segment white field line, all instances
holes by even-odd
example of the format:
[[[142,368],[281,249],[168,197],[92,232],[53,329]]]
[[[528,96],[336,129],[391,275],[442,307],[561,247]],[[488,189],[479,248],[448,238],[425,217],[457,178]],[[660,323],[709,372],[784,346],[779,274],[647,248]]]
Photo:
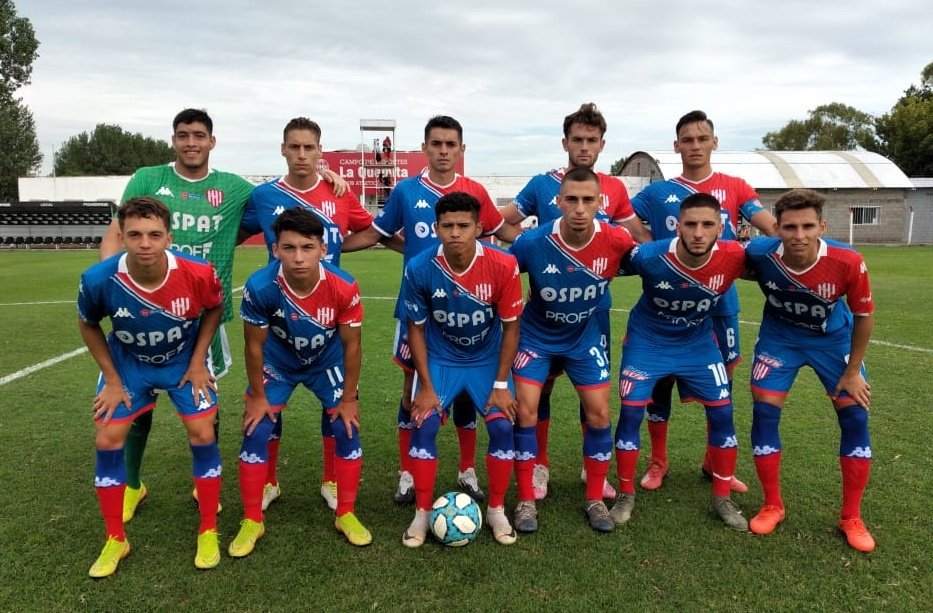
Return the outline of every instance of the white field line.
[[[83,347],[30,366],[0,378],[0,387],[19,379],[39,370],[52,366],[69,359],[85,353],[87,349]],[[871,340],[870,343],[881,346],[889,347],[906,351],[929,354],[933,354],[933,349],[909,345],[905,345],[878,340]],[[75,301],[47,301],[43,302],[15,303],[0,303],[0,307],[5,306],[26,306],[52,304],[64,304],[71,303]],[[364,296],[362,300],[396,300],[396,297],[376,296]],[[758,326],[760,322],[740,320],[741,325]],[[626,313],[630,310],[613,308],[612,311]],[[234,293],[242,291],[243,286],[233,289]]]

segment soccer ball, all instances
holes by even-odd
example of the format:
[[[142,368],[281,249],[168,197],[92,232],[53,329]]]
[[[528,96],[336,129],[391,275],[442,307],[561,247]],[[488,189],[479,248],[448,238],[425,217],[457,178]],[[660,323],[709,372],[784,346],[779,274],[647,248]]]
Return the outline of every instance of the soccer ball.
[[[449,492],[436,499],[432,506],[430,517],[430,525],[433,535],[444,545],[455,547],[463,546],[474,540],[479,533],[482,526],[482,516],[480,508],[469,495],[459,492]]]

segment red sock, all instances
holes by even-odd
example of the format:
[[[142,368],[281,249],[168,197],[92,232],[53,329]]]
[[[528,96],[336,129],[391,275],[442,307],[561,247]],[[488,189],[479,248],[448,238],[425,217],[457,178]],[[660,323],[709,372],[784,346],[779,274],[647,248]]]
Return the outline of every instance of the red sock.
[[[277,464],[279,455],[280,443],[280,439],[271,439],[267,444],[267,452],[268,460],[266,464],[267,472],[265,478],[265,482],[274,485],[278,485],[277,474]]]
[[[261,522],[265,519],[261,507],[262,503],[264,479],[267,474],[267,466],[263,463],[250,463],[239,461],[238,466],[239,486],[245,519]]]
[[[362,459],[358,458],[353,460],[336,457],[334,459],[335,478],[337,485],[337,501],[336,516],[341,516],[354,510],[358,492],[362,465]]]
[[[331,436],[322,436],[323,473],[323,482],[336,481],[335,463],[336,451],[336,438]]]
[[[124,494],[126,487],[125,483],[120,485],[112,487],[97,487],[96,490],[102,516],[104,520],[107,537],[112,536],[122,541],[126,539],[122,516]]]
[[[489,506],[496,508],[504,506],[505,496],[509,486],[514,462],[510,460],[506,460],[487,454],[486,457],[486,467],[489,483]]]
[[[414,484],[417,510],[430,510],[433,502],[433,495],[438,463],[437,459],[430,459],[410,458],[411,471],[414,479]]]
[[[782,458],[782,454],[779,450],[778,452],[762,456],[756,456],[754,459],[756,471],[764,493],[764,504],[784,508],[781,492],[780,477],[780,469]]]
[[[409,455],[410,444],[412,435],[412,430],[399,427],[398,430],[398,442],[400,461],[400,470],[412,473],[411,459]]]
[[[534,458],[529,460],[515,460],[514,463],[518,496],[519,501],[535,501],[534,495],[532,478],[533,474],[533,467],[536,461]]]
[[[639,456],[639,450],[624,450],[616,449],[616,456],[617,472],[619,483],[619,491],[624,493],[635,494],[634,483],[635,473]]]
[[[667,449],[668,421],[660,422],[647,421],[647,428],[651,444],[651,454],[650,452],[651,461],[668,464]]]
[[[708,445],[707,452],[710,457],[712,472],[712,492],[714,496],[721,497],[729,497],[731,490],[731,480],[734,475],[737,459],[737,447],[724,448]]]
[[[549,466],[548,444],[550,419],[545,419],[543,420],[539,420],[536,425],[536,437],[538,449],[537,456],[535,463],[540,465]]]
[[[843,499],[841,513],[841,519],[859,518],[861,499],[869,477],[871,460],[866,458],[840,457],[840,464],[842,472],[843,494]]]
[[[472,428],[456,427],[459,446],[460,457],[459,462],[459,471],[462,472],[470,468],[475,468],[475,454],[477,434],[477,428]]]
[[[584,456],[583,464],[587,472],[586,489],[586,500],[602,500],[603,485],[605,481],[609,466],[609,460],[597,460],[590,457]]]
[[[205,478],[201,477],[197,477],[193,479],[198,494],[199,508],[201,519],[198,533],[200,534],[208,530],[217,530],[216,518],[221,486],[221,477],[215,477]]]

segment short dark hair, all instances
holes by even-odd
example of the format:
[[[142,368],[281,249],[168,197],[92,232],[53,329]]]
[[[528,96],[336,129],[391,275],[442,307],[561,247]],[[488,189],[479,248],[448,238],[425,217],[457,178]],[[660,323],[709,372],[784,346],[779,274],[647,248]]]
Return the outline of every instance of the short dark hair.
[[[189,108],[183,110],[177,114],[173,120],[173,132],[177,130],[179,124],[191,124],[197,122],[203,123],[207,127],[208,134],[212,134],[213,128],[213,124],[212,120],[208,114],[204,109],[197,109]]]
[[[709,125],[710,129],[714,131],[714,125],[705,112],[701,110],[694,110],[682,116],[678,121],[675,128],[675,133],[678,138],[680,130],[684,125],[700,122],[705,122]]]
[[[818,192],[808,189],[799,188],[788,191],[779,197],[774,206],[775,216],[779,222],[783,212],[789,210],[801,210],[811,208],[815,210],[819,219],[823,219],[823,208],[826,198]]]
[[[282,232],[287,231],[292,231],[309,238],[317,238],[323,242],[324,232],[324,226],[320,219],[313,213],[301,207],[294,207],[286,210],[277,217],[273,225],[273,228],[277,243]]]
[[[320,141],[321,135],[321,128],[317,123],[305,117],[297,117],[290,120],[286,125],[283,131],[283,143],[287,138],[288,133],[293,130],[307,130],[316,134],[318,141]]]
[[[443,214],[455,212],[469,212],[478,221],[481,207],[479,201],[471,195],[463,192],[453,192],[440,197],[435,205],[435,213],[438,222]]]
[[[117,218],[120,229],[123,230],[126,218],[141,218],[160,219],[163,223],[167,231],[170,229],[170,212],[166,205],[158,199],[150,196],[129,198],[117,211]]]
[[[591,102],[582,104],[578,110],[565,117],[563,125],[564,138],[569,137],[570,130],[572,125],[577,124],[598,128],[601,136],[604,135],[607,129],[607,124],[605,118],[594,103]]]
[[[689,196],[682,201],[678,210],[682,213],[686,210],[694,208],[709,208],[719,212],[721,209],[721,203],[713,196],[707,193],[697,192]]]
[[[425,126],[424,133],[424,139],[426,143],[429,138],[430,131],[435,128],[456,130],[461,144],[463,140],[463,130],[461,124],[455,119],[451,117],[443,115],[438,115],[431,118]]]
[[[562,185],[567,182],[584,182],[591,181],[600,186],[600,181],[598,176],[591,168],[579,166],[565,172],[560,184]]]

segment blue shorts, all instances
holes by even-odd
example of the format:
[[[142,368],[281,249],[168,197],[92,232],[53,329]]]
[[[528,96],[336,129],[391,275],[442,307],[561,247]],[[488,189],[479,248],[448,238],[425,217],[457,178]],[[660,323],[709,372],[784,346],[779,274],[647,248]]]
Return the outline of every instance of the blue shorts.
[[[299,371],[284,369],[268,363],[264,364],[263,368],[265,393],[271,408],[277,412],[283,410],[294,390],[299,384],[303,385],[317,397],[325,411],[331,413],[339,403],[344,391],[344,365],[342,360],[329,366]]]
[[[405,320],[396,320],[396,329],[393,350],[393,360],[404,370],[410,372],[414,371],[415,367],[408,341],[408,322],[406,318]]]
[[[814,370],[827,393],[832,395],[847,366],[851,343],[849,339],[829,343],[824,346],[814,347],[799,345],[791,346],[787,342],[770,337],[760,337],[755,346],[750,385],[755,392],[780,396],[786,396],[792,386],[800,367],[807,365]],[[861,374],[867,380],[866,370],[862,363]]]
[[[561,368],[565,371],[576,389],[596,389],[611,385],[609,372],[610,366],[606,345],[606,335],[601,332],[599,325],[586,327],[584,332],[574,346],[567,348],[551,346],[531,339],[521,338],[515,360],[513,364],[512,373],[516,380],[542,387],[545,382],[559,374]]]
[[[492,387],[497,375],[498,367],[498,362],[491,362],[487,364],[469,365],[459,364],[454,365],[443,363],[435,359],[429,359],[429,369],[432,384],[445,413],[449,413],[455,398],[465,391],[471,398],[477,411],[482,415],[485,421],[505,416],[498,407],[492,407],[487,410],[487,402],[492,391]],[[416,374],[414,381],[413,394],[417,392],[419,385],[419,379]],[[514,395],[514,384],[509,380],[509,391]]]
[[[717,315],[711,316],[711,320],[716,338],[723,361],[726,366],[733,367],[742,361],[739,328],[738,314],[731,315]]]
[[[190,354],[184,353],[166,364],[152,365],[143,363],[123,348],[121,342],[108,342],[111,356],[122,381],[123,386],[131,400],[132,406],[128,407],[122,402],[111,416],[111,422],[120,423],[134,419],[141,414],[154,409],[159,391],[166,391],[181,418],[186,420],[198,418],[215,413],[218,407],[217,394],[211,389],[207,397],[200,393],[198,402],[194,401],[192,384],[188,381],[182,388],[177,385],[188,369]],[[101,375],[97,387],[98,394],[105,384]]]
[[[630,335],[624,340],[620,370],[619,391],[623,405],[644,406],[649,402],[655,383],[666,376],[676,376],[679,394],[683,403],[694,401],[710,406],[720,406],[731,402],[728,376],[715,340],[711,334],[706,341],[699,340],[684,344],[673,344],[661,346],[635,335]]]

